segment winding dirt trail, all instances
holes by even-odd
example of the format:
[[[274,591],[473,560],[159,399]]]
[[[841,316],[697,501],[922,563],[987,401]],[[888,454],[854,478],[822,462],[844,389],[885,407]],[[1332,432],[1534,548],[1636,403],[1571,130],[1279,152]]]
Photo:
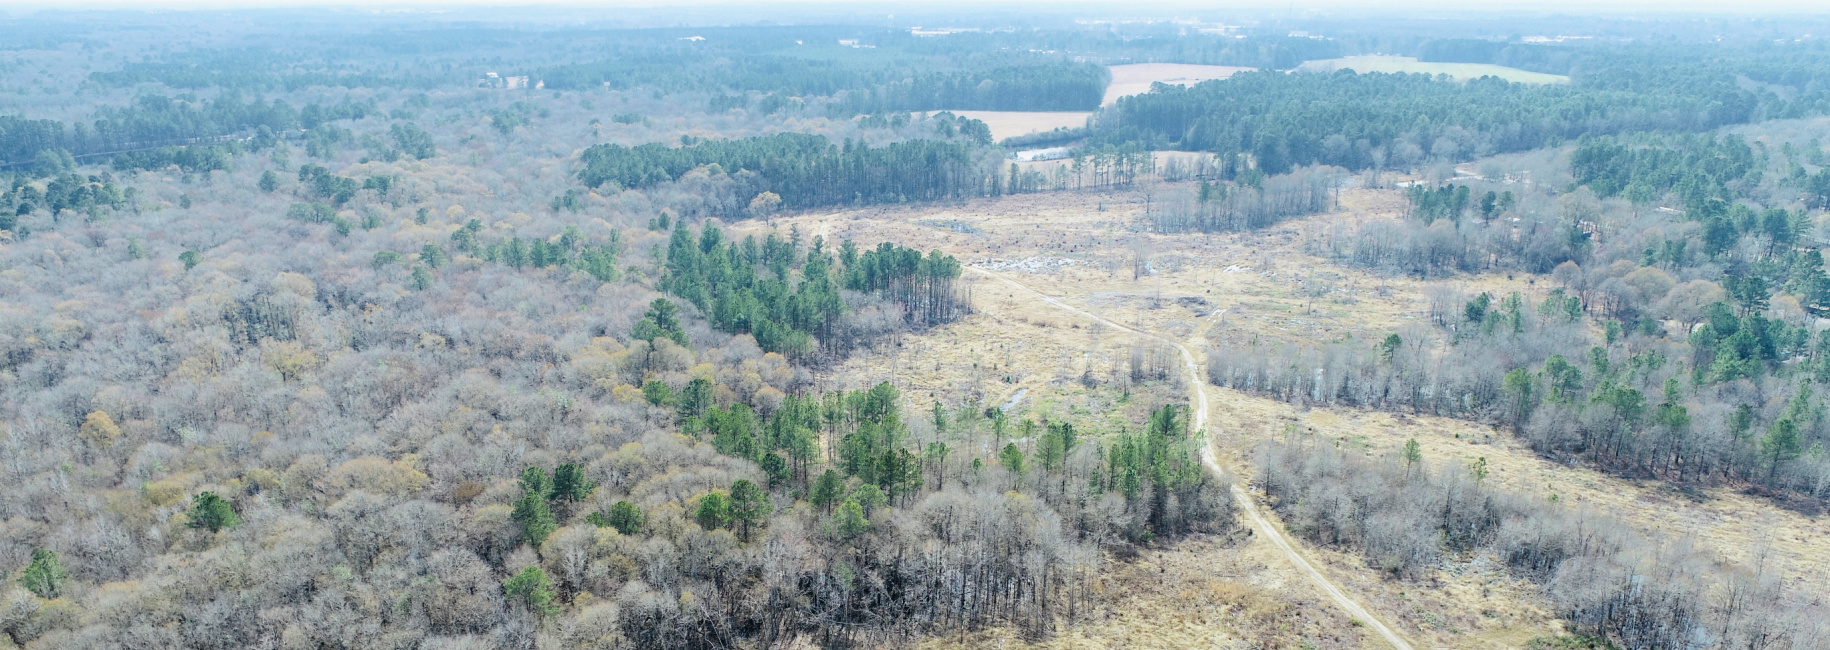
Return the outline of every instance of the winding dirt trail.
[[[1234,497],[1256,534],[1270,540],[1286,558],[1354,619],[1363,623],[1375,632],[1391,646],[1399,650],[1413,650],[1413,646],[1370,611],[1356,601],[1305,557],[1279,528],[1264,518],[1256,502],[1245,489],[1236,483],[1231,487]],[[1203,373],[1192,351],[1180,341],[1124,325],[1067,304],[994,271],[975,267],[967,267],[972,271],[1034,296],[1055,307],[1127,333],[1151,338],[1174,346],[1181,354],[1188,377],[1195,416],[1193,424],[1196,431],[1207,431],[1210,407]],[[1209,435],[1209,443],[1201,447],[1202,463],[1218,474],[1223,471],[1214,448],[1213,437]]]

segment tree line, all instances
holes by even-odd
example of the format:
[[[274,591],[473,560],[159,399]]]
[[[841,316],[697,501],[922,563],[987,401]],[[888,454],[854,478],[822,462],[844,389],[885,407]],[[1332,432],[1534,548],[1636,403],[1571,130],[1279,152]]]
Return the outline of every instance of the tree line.
[[[897,81],[847,90],[828,110],[848,114],[894,111],[970,110],[1012,111],[1084,111],[1098,109],[1111,76],[1105,67],[1086,63],[1045,63],[1035,65],[998,67],[985,70],[928,72]]]
[[[42,151],[64,151],[78,157],[179,144],[242,133],[253,133],[269,141],[285,131],[311,128],[337,120],[360,119],[377,113],[372,105],[348,102],[331,105],[309,104],[298,110],[283,100],[246,99],[232,91],[204,101],[193,97],[176,98],[160,95],[140,95],[129,107],[99,106],[88,120],[66,123],[50,119],[33,119],[15,115],[0,115],[0,164],[17,166],[34,162]],[[140,160],[130,155],[129,161]]]
[[[1152,147],[1215,152],[1223,158],[1245,153],[1267,174],[1280,174],[1300,165],[1328,164],[1355,170],[1370,168],[1407,168],[1429,159],[1457,161],[1478,155],[1533,149],[1587,134],[1601,135],[1634,131],[1700,131],[1751,120],[1758,100],[1719,75],[1672,79],[1670,86],[1617,88],[1600,85],[1526,85],[1488,77],[1463,83],[1410,74],[1288,74],[1266,71],[1239,73],[1226,80],[1187,87],[1168,86],[1124,99],[1096,119],[1097,141],[1141,141]]]
[[[765,191],[778,195],[783,207],[794,208],[864,203],[923,201],[986,195],[996,182],[998,169],[981,164],[973,146],[965,142],[924,139],[907,140],[878,147],[848,140],[841,147],[818,135],[785,133],[737,140],[705,142],[675,147],[653,142],[631,148],[613,144],[596,145],[582,152],[579,179],[588,187],[642,188],[677,179],[696,168],[711,167],[724,174],[754,173],[758,193]]]

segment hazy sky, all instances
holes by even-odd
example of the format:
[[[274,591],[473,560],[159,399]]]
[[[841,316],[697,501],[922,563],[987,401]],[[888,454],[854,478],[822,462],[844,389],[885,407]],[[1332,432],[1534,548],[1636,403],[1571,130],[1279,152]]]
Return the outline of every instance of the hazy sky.
[[[134,9],[216,9],[313,6],[358,9],[428,9],[497,6],[534,6],[614,8],[662,8],[673,6],[701,9],[722,5],[735,5],[750,9],[787,5],[818,6],[856,11],[876,8],[889,13],[902,6],[929,14],[944,12],[952,5],[968,11],[981,11],[1001,5],[1016,8],[1033,8],[1052,13],[1145,14],[1182,10],[1213,14],[1232,9],[1285,9],[1321,11],[1396,9],[1414,13],[1447,12],[1462,14],[1507,11],[1619,15],[1637,13],[1790,14],[1830,14],[1830,0],[1486,0],[1475,2],[1456,0],[1253,0],[1138,2],[1110,0],[1006,0],[999,2],[911,2],[888,0],[797,0],[787,3],[758,0],[613,0],[606,2],[555,2],[551,0],[384,0],[380,2],[355,2],[343,0],[0,0],[0,7],[13,13],[47,10],[127,8]]]

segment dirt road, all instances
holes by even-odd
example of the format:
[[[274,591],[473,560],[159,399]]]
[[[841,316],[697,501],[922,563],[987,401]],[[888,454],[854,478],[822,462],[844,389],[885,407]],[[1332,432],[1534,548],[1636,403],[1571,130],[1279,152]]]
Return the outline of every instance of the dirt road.
[[[1375,615],[1348,595],[1346,591],[1316,568],[1296,547],[1282,530],[1265,519],[1256,502],[1245,489],[1235,483],[1232,493],[1256,534],[1271,541],[1286,558],[1354,619],[1366,625],[1397,650],[1413,650],[1411,645]],[[1180,352],[1188,375],[1195,431],[1209,431],[1209,405],[1205,378],[1194,354],[1183,342],[1130,327],[1066,304],[996,272],[969,266],[972,271],[1034,296],[1055,307],[1120,331],[1158,340],[1173,346]],[[1209,443],[1202,446],[1202,462],[1218,474],[1223,471],[1209,435]]]

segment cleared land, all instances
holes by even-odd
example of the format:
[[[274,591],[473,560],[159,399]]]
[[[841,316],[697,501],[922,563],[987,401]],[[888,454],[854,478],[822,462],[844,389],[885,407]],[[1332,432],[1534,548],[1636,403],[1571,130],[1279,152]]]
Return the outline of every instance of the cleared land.
[[[1113,105],[1119,97],[1148,92],[1152,84],[1158,82],[1182,85],[1189,85],[1203,81],[1226,78],[1237,72],[1252,68],[1187,64],[1148,63],[1108,66],[1113,78],[1106,90],[1102,105]],[[994,140],[1063,128],[1083,127],[1093,112],[1034,112],[955,110],[954,114],[984,121],[990,128]]]
[[[1065,305],[1202,350],[1209,341],[1269,343],[1374,338],[1424,320],[1426,282],[1364,273],[1307,253],[1359,220],[1398,217],[1405,204],[1396,190],[1343,190],[1342,210],[1253,233],[1161,236],[1134,231],[1145,201],[1137,192],[1027,195],[948,206],[880,208],[789,218],[804,231],[863,241],[889,239],[952,253],[971,265],[996,271]],[[1416,437],[1431,462],[1463,463],[1486,457],[1493,481],[1511,490],[1610,514],[1632,525],[1744,565],[1763,559],[1807,591],[1830,582],[1830,544],[1830,520],[1813,520],[1723,487],[1688,496],[1653,482],[1632,481],[1545,461],[1504,433],[1474,422],[1345,409],[1308,409],[1210,386],[1211,430],[1224,464],[1249,478],[1250,454],[1264,440],[1306,435],[1378,456]],[[888,378],[909,392],[955,404],[970,398],[999,405],[1021,392],[1017,412],[1119,425],[1141,408],[1189,394],[1176,360],[1167,379],[1135,384],[1124,401],[1116,389],[1133,347],[1151,342],[1059,309],[1034,295],[969,272],[977,313],[953,325],[913,335],[822,374],[823,384],[852,387]],[[1124,594],[1071,630],[1033,647],[1354,647],[1383,646],[1366,626],[1346,624],[1347,616],[1261,536],[1193,539],[1112,565],[1101,586]],[[1513,648],[1561,629],[1537,587],[1511,577],[1493,557],[1456,558],[1422,581],[1394,581],[1350,553],[1306,547],[1302,552],[1334,583],[1418,647]],[[1486,274],[1448,281],[1463,292],[1516,290],[1537,299],[1550,284]],[[967,647],[1031,647],[1006,629],[965,636]],[[1133,277],[1137,257],[1148,261],[1151,272]],[[958,637],[924,644],[955,647]]]
[[[1298,71],[1317,72],[1329,72],[1341,69],[1350,69],[1362,74],[1378,72],[1385,73],[1408,73],[1447,74],[1458,80],[1468,80],[1486,76],[1495,76],[1509,81],[1534,84],[1569,83],[1568,76],[1534,72],[1491,64],[1423,62],[1411,57],[1379,55],[1367,55],[1308,61],[1298,67]]]
[[[984,121],[990,129],[994,140],[1000,141],[1006,138],[1062,128],[1077,128],[1085,126],[1092,112],[1026,112],[1004,111],[953,111],[956,115]]]
[[[1112,105],[1120,97],[1148,92],[1153,84],[1159,82],[1184,86],[1210,80],[1225,79],[1238,72],[1252,70],[1252,68],[1208,65],[1161,63],[1144,63],[1108,66],[1112,79],[1106,90],[1102,105]]]
[[[1309,297],[1290,291],[1290,277],[1239,271],[1237,266],[1294,253],[1289,234],[1279,234],[1277,248],[1257,248],[1235,236],[1158,237],[1129,231],[1142,206],[1141,194],[1028,196],[948,208],[870,210],[794,218],[803,231],[863,240],[887,236],[925,248],[940,248],[1055,297],[1058,301],[1119,323],[1183,340],[1198,351],[1202,321],[1212,322],[1215,306],[1252,296],[1251,305],[1300,313]],[[1042,647],[1295,647],[1305,643],[1321,648],[1382,647],[1364,621],[1359,626],[1261,534],[1236,540],[1198,539],[1146,553],[1134,563],[1115,563],[1104,580],[1127,595]],[[1022,391],[1021,415],[1099,419],[1113,408],[1116,376],[1124,373],[1132,346],[1151,342],[1057,308],[1033,294],[968,273],[979,313],[954,325],[903,338],[900,344],[856,359],[821,377],[825,382],[848,387],[890,378],[910,393],[954,403],[970,399],[995,405]],[[1557,633],[1557,624],[1532,586],[1511,579],[1494,563],[1440,574],[1440,589],[1390,581],[1352,554],[1309,548],[1302,553],[1345,592],[1420,647],[1518,647],[1531,638]],[[1399,321],[1421,304],[1420,292],[1379,304],[1376,315],[1337,316],[1315,309],[1322,326],[1335,333]],[[1168,379],[1134,385],[1125,408],[1185,399],[1188,387],[1173,356]],[[1221,459],[1236,472],[1248,471],[1232,434],[1235,425],[1222,416],[1213,425],[1227,452]],[[1022,646],[1007,630],[966,637],[971,647]],[[1158,272],[1133,281],[1129,257],[1142,250]],[[1244,396],[1210,387],[1216,416],[1228,413],[1226,403]],[[1306,259],[1283,259],[1292,268],[1313,267]],[[1083,380],[1090,371],[1101,385],[1090,389]],[[1367,203],[1375,207],[1397,199],[1380,196]],[[1306,327],[1291,338],[1314,335]]]

